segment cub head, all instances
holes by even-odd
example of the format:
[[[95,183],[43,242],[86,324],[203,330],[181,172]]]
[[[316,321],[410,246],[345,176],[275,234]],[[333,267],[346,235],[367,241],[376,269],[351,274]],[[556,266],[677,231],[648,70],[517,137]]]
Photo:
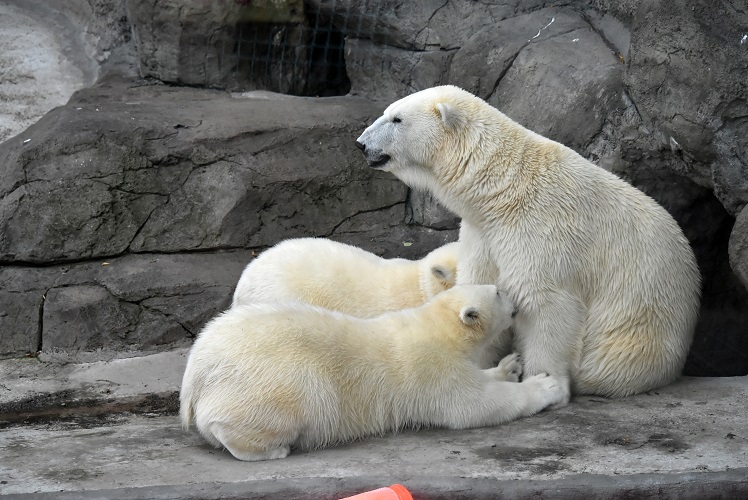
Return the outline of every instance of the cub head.
[[[452,242],[437,248],[424,257],[419,263],[420,284],[424,299],[427,300],[439,293],[452,288],[456,282],[458,250],[459,242]]]
[[[434,297],[432,302],[438,305],[449,314],[457,314],[460,327],[459,335],[469,343],[483,345],[491,340],[501,332],[512,326],[514,317],[516,313],[516,307],[506,294],[501,292],[493,285],[458,285]]]
[[[411,187],[438,192],[438,186],[456,173],[444,169],[454,168],[458,165],[464,165],[473,147],[480,142],[480,121],[487,108],[494,109],[482,100],[455,86],[440,86],[417,92],[391,104],[378,119],[367,128],[356,141],[356,146],[361,149],[368,164],[372,168],[390,172]]]

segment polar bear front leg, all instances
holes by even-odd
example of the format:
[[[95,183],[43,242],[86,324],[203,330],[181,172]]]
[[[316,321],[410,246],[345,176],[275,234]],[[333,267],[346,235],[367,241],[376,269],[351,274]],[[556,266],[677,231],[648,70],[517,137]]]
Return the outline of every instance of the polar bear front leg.
[[[466,220],[462,220],[460,228],[459,237],[460,248],[457,266],[457,284],[496,284],[499,276],[499,271],[494,260],[491,258],[490,251],[482,231]]]
[[[464,218],[461,223],[459,236],[460,248],[457,269],[457,284],[497,284],[500,271],[491,255],[482,231]],[[497,361],[511,354],[513,345],[513,330],[508,329],[497,336],[491,343],[486,346],[485,350],[476,356],[475,361],[480,368],[490,368],[495,366]]]
[[[450,400],[445,412],[446,421],[440,423],[450,428],[459,429],[498,425],[522,417],[534,415],[549,406],[560,403],[563,398],[563,391],[558,378],[542,374],[530,377],[520,383],[495,380],[488,370],[483,370],[481,374],[482,382],[482,391],[466,391],[461,397]]]
[[[571,383],[572,369],[579,355],[578,351],[583,328],[585,315],[584,308],[580,300],[564,291],[531,294],[530,302],[532,306],[523,311],[521,309],[515,320],[515,331],[517,347],[522,356],[524,373],[528,377],[540,373],[547,373],[558,378],[563,386],[564,398],[554,408],[566,405],[571,398]]]
[[[483,373],[496,380],[512,382],[518,382],[523,370],[521,361],[518,353],[513,353],[503,358],[496,367],[484,370]]]

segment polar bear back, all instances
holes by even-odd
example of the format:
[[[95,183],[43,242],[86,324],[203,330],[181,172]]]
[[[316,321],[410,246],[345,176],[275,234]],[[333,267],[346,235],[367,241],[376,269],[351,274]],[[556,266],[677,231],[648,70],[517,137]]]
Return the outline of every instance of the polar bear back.
[[[385,312],[413,307],[423,304],[426,299],[452,286],[455,280],[456,249],[446,245],[434,251],[421,261],[412,261],[398,258],[384,259],[357,247],[321,238],[298,238],[284,241],[267,250],[247,266],[240,279],[235,292],[232,306],[294,300],[361,317],[372,317]]]

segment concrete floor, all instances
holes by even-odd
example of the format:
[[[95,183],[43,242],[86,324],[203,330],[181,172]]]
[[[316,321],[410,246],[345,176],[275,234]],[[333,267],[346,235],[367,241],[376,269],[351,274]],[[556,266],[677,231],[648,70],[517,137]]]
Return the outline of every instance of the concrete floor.
[[[547,498],[748,498],[748,378],[687,378],[660,390],[619,400],[583,396],[575,398],[569,406],[497,427],[461,431],[433,430],[408,431],[308,453],[293,453],[284,460],[250,463],[239,462],[226,452],[208,446],[194,431],[186,432],[179,427],[176,397],[187,353],[180,350],[145,357],[75,365],[33,359],[0,361],[0,495],[23,498],[337,498],[396,482],[404,484],[419,498]]]

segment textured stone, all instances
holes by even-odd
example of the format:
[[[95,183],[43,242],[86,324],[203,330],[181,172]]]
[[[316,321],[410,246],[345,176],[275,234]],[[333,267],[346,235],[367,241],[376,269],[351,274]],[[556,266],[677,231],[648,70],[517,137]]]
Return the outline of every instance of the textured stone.
[[[35,353],[39,348],[40,328],[39,313],[43,299],[41,291],[17,292],[2,290],[0,294],[0,357]]]
[[[66,107],[56,109],[23,135],[30,142],[4,143],[0,148],[7,160],[0,168],[0,260],[8,262],[51,262],[116,255],[129,251],[179,251],[248,246],[267,246],[282,238],[306,234],[331,235],[340,222],[360,212],[372,211],[406,201],[407,188],[390,176],[367,169],[352,145],[357,131],[381,111],[380,106],[361,99],[308,100],[267,94],[251,97],[232,96],[226,93],[150,86],[131,87],[126,82],[110,82],[93,90],[79,93]]]
[[[724,0],[713,2],[709,0],[669,2],[646,0],[641,2],[633,23],[631,41],[631,55],[625,80],[655,144],[684,158],[683,173],[710,186],[728,211],[735,216],[748,201],[748,157],[746,148],[748,132],[748,45],[745,28],[748,24],[748,15],[743,2]]]
[[[578,150],[587,145],[600,130],[612,109],[621,105],[623,66],[614,53],[593,29],[578,15],[555,9],[545,9],[504,23],[512,25],[514,43],[507,47],[522,44],[515,57],[508,61],[509,67],[504,69],[506,62],[497,66],[502,69],[503,78],[496,76],[495,90],[486,99],[513,119],[536,132]],[[481,42],[482,47],[503,46],[501,42],[491,43]]]
[[[368,169],[353,144],[356,135],[382,110],[382,104],[358,98],[297,98],[263,92],[244,94],[168,87],[112,77],[78,94],[65,106],[54,110],[14,141],[0,144],[0,152],[7,160],[0,167],[0,263],[0,281],[6,283],[0,321],[0,353],[7,356],[42,350],[79,352],[161,349],[186,340],[226,304],[249,254],[240,252],[238,257],[221,257],[217,250],[263,248],[289,237],[325,236],[364,247],[387,257],[418,257],[456,237],[457,221],[409,220],[408,188],[388,174]]]
[[[459,48],[473,33],[485,27],[489,27],[502,20],[551,5],[561,6],[573,3],[569,1],[521,0],[512,0],[500,3],[459,0],[430,0],[419,2],[400,2],[396,0],[383,0],[373,4],[365,0],[337,0],[333,2],[322,0],[311,0],[307,2],[316,10],[332,17],[336,25],[350,38],[369,39],[381,44],[411,50],[443,49],[448,50]]]
[[[406,220],[409,223],[416,224],[436,229],[445,230],[449,230],[459,227],[459,217],[454,214],[440,204],[438,201],[431,193],[414,189],[410,194],[409,202],[407,208],[409,209]]]
[[[122,347],[119,341],[127,339],[137,323],[141,308],[134,304],[122,304],[102,286],[79,285],[60,288],[53,288],[46,293],[43,320],[44,329],[42,339],[42,349],[47,350],[58,348],[92,350],[106,346]]]
[[[253,255],[249,250],[216,253],[174,254],[140,254],[99,261],[51,266],[33,270],[18,266],[0,268],[0,280],[10,286],[0,294],[4,310],[0,311],[1,355],[9,356],[33,353],[40,348],[46,353],[74,354],[78,359],[94,359],[101,356],[123,355],[131,351],[152,351],[184,344],[194,337],[205,322],[228,305],[239,275]]]
[[[339,71],[341,47],[328,32],[324,43],[330,46],[320,53],[315,48],[322,43],[316,39],[318,22],[304,15],[304,6],[301,0],[269,0],[249,2],[189,0],[126,0],[138,49],[138,58],[141,75],[179,84],[226,88],[237,90],[265,89],[295,95],[319,95],[344,94],[347,89],[347,78]]]
[[[423,50],[432,36],[429,27],[430,20],[446,3],[442,0],[426,0],[422,2],[397,2],[393,0],[379,1],[373,4],[364,0],[344,0],[333,2],[322,0],[311,0],[310,4],[317,11],[330,16],[346,35],[363,39],[371,39],[379,43],[401,48]]]
[[[748,289],[748,208],[744,208],[737,217],[729,239],[729,260],[732,268],[744,286]]]
[[[195,85],[216,85],[225,81],[232,64],[221,59],[226,43],[233,45],[236,41],[233,34],[239,11],[233,2],[207,2],[191,1],[181,2],[173,0],[156,1],[148,0],[128,0],[127,4],[138,49],[141,74],[165,81]]]
[[[345,59],[346,67],[351,83],[351,94],[364,96],[374,99],[391,99],[440,84],[447,83],[447,74],[454,51],[430,50],[416,51],[378,44],[370,40],[362,39],[350,39],[345,45]]]

